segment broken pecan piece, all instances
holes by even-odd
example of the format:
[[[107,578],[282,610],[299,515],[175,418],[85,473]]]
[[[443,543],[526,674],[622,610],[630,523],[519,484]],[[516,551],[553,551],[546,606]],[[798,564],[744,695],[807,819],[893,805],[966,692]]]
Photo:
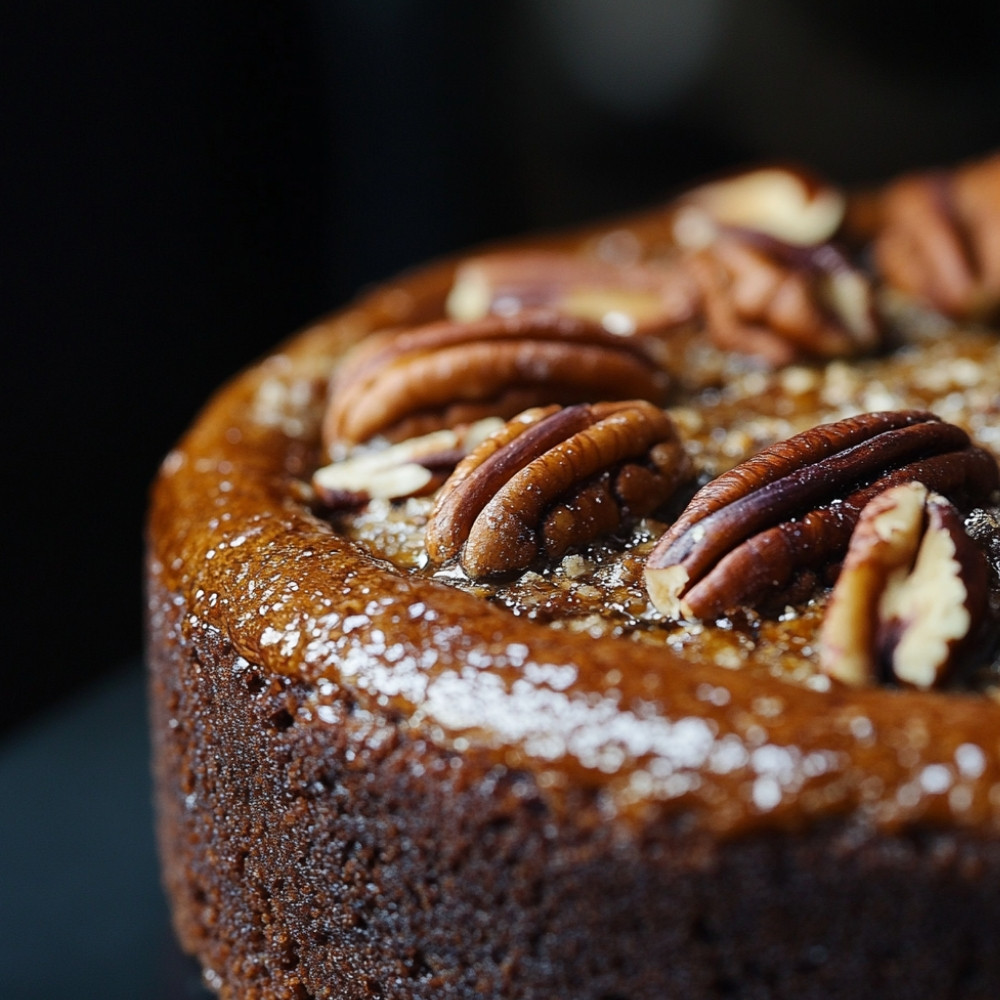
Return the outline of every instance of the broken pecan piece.
[[[447,476],[464,456],[504,423],[498,418],[485,418],[471,425],[444,429],[381,448],[360,448],[340,459],[316,470],[312,478],[312,485],[318,500],[330,510],[346,509],[363,505],[373,499],[397,500],[430,493],[442,484]]]
[[[919,482],[907,482],[884,492],[865,505],[858,520],[821,629],[821,668],[826,674],[855,687],[889,679],[923,689],[941,685],[961,661],[987,614],[989,569],[985,556],[965,531],[961,515],[952,503]]]
[[[827,242],[834,237],[844,217],[847,201],[843,192],[816,175],[800,167],[771,165],[733,174],[696,187],[679,198],[676,204],[673,225],[675,239],[684,247],[704,247],[715,240],[721,228],[734,228],[767,234],[784,243],[803,246],[816,246]]]
[[[323,441],[331,453],[380,435],[397,440],[491,416],[507,418],[532,405],[639,397],[662,403],[668,387],[668,375],[652,361],[641,338],[617,336],[591,321],[540,310],[526,310],[511,316],[489,316],[474,322],[439,321],[414,329],[389,331],[366,338],[345,360],[333,379],[323,427]]]
[[[877,268],[889,284],[946,315],[961,319],[986,319],[995,317],[1000,309],[1000,154],[951,171],[928,172],[904,177],[888,186],[878,201],[874,257]]]
[[[704,486],[649,554],[644,575],[653,605],[670,618],[711,618],[742,607],[758,607],[786,592],[801,573],[824,573],[841,559],[862,508],[872,497],[901,481],[917,480],[966,507],[983,502],[1000,484],[995,458],[971,444],[965,431],[920,410],[865,414],[814,428],[766,449]]]
[[[669,416],[645,400],[532,409],[518,416],[464,459],[444,486],[426,527],[425,543],[430,560],[438,565],[456,557],[473,580],[525,570],[541,556],[556,560],[572,548],[614,531],[630,520],[645,515],[664,503],[689,473],[689,460]]]
[[[545,308],[596,322],[613,334],[664,332],[693,318],[697,296],[689,274],[684,268],[665,263],[647,264],[635,262],[625,265],[570,253],[542,250],[529,252],[499,252],[471,258],[459,265],[447,304],[449,316],[462,321],[476,320],[490,314],[509,315],[525,309]]]

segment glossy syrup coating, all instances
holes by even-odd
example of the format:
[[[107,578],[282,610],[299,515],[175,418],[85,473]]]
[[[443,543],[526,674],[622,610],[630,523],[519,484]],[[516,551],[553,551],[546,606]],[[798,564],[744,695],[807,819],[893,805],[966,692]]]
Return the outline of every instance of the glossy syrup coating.
[[[746,630],[731,622],[682,630],[650,623],[628,568],[663,526],[646,523],[614,559],[599,548],[490,591],[447,581],[424,568],[404,510],[420,519],[419,501],[381,523],[373,511],[336,526],[312,510],[304,484],[320,460],[319,429],[327,378],[346,349],[371,330],[439,316],[454,270],[448,262],[405,278],[305,332],[225,387],[165,461],[153,492],[149,526],[149,630],[161,850],[179,932],[223,996],[657,997],[687,981],[686,997],[726,997],[751,974],[775,996],[849,996],[895,941],[899,960],[879,996],[938,996],[966,974],[976,997],[994,994],[1000,975],[980,929],[995,921],[982,875],[1000,875],[1000,705],[988,695],[845,689],[810,678],[816,605]],[[853,410],[923,406],[966,426],[979,443],[997,452],[998,347],[989,333],[931,333],[889,357],[766,373],[678,339],[688,382],[670,412],[688,433],[702,475],[715,475],[766,443]],[[961,928],[972,956],[927,965],[927,946],[944,927]],[[857,902],[872,883],[907,900],[910,917],[886,927],[878,905]],[[641,245],[647,223],[579,239],[583,247]]]

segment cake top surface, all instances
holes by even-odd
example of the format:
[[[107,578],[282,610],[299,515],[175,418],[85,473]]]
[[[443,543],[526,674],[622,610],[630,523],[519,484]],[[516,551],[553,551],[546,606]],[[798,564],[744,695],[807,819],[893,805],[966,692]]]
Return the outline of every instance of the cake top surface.
[[[887,828],[919,820],[993,827],[1000,821],[1000,705],[996,700],[995,468],[1000,449],[1000,350],[985,316],[988,266],[978,264],[979,284],[911,275],[916,262],[944,258],[951,244],[900,254],[896,202],[919,220],[930,180],[905,178],[872,200],[847,196],[799,171],[775,168],[708,185],[643,216],[587,232],[469,255],[404,276],[299,335],[225,387],[163,464],[149,521],[153,567],[188,609],[190,626],[219,630],[243,658],[312,685],[308,722],[321,726],[345,691],[358,710],[397,720],[414,736],[534,773],[556,803],[568,785],[591,786],[608,809],[637,819],[669,809],[725,832],[852,812]],[[946,222],[965,204],[968,172],[982,184],[978,163],[954,173]],[[909,518],[900,563],[889,565],[883,527]],[[861,628],[856,608],[892,604]],[[965,224],[961,252],[978,245]],[[875,247],[878,267],[857,263]]]

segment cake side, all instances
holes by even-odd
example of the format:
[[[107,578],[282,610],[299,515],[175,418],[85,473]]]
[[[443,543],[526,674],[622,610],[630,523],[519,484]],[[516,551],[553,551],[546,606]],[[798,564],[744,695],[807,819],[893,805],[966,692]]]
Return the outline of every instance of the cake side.
[[[181,601],[153,585],[151,685],[160,841],[177,932],[222,998],[552,998],[653,1000],[683,990],[685,997],[764,996],[782,998],[993,996],[1000,985],[1000,963],[991,937],[1000,906],[992,887],[1000,873],[1000,845],[973,832],[926,829],[886,835],[848,815],[798,831],[757,831],[723,842],[676,816],[647,823],[640,832],[613,824],[594,789],[574,789],[558,812],[534,773],[498,765],[490,754],[456,753],[405,731],[391,715],[368,712],[349,696],[335,697],[320,711],[311,684],[249,664],[212,626],[185,623]]]

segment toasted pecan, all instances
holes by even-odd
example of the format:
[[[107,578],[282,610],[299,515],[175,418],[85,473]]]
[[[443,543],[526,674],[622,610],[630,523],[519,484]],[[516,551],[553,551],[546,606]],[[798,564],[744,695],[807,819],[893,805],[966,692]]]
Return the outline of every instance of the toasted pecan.
[[[468,456],[443,488],[426,528],[426,547],[432,562],[441,563],[456,557],[472,579],[505,574],[528,568],[540,555],[554,560],[572,548],[617,529],[665,502],[691,469],[672,421],[663,411],[643,400],[538,409],[522,414]]]
[[[864,414],[815,428],[767,448],[705,486],[651,551],[644,575],[653,604],[668,617],[707,618],[779,597],[801,572],[823,572],[842,557],[862,508],[872,497],[901,481],[917,480],[967,507],[984,501],[1000,484],[996,459],[971,443],[965,431],[921,410]]]
[[[638,397],[662,404],[669,385],[667,374],[654,362],[642,338],[612,335],[598,323],[545,310],[526,310],[510,316],[488,316],[475,322],[440,321],[412,329],[389,331],[367,338],[346,360],[333,378],[323,429],[324,443],[332,452],[383,435],[395,440],[491,416],[510,417],[529,406]]]

